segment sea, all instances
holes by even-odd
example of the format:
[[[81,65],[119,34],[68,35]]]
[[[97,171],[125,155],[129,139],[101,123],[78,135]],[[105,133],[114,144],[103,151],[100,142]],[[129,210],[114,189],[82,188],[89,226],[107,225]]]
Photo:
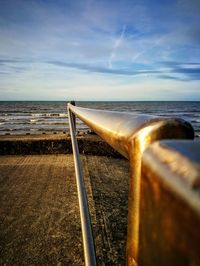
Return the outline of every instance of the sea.
[[[48,134],[65,133],[69,132],[69,125],[67,111],[67,102],[63,101],[0,101],[0,135]],[[157,101],[141,102],[113,102],[76,102],[76,106],[105,110],[110,110],[124,112],[131,112],[135,114],[147,114],[166,117],[175,117],[182,118],[191,123],[195,131],[195,137],[200,139],[200,102],[167,101],[161,102]],[[81,121],[77,119],[77,130],[85,132],[88,131],[88,127]]]

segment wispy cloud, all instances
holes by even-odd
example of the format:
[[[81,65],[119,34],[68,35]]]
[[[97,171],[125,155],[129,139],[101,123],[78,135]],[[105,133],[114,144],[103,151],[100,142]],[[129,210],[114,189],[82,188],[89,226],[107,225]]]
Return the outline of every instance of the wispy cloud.
[[[134,70],[134,64],[125,69],[116,68],[114,69],[106,68],[101,66],[85,64],[86,63],[74,63],[59,61],[48,61],[49,64],[55,65],[60,67],[64,67],[71,68],[83,71],[94,73],[110,74],[117,75],[133,76],[152,75],[159,78],[159,79],[176,80],[183,81],[196,80],[200,80],[200,65],[197,63],[191,63],[189,67],[183,67],[182,64],[173,62],[174,63],[168,64],[167,62],[168,69],[159,68],[149,69],[148,70],[148,66],[142,70]],[[172,65],[172,67],[169,67],[169,64]]]
[[[126,25],[124,25],[121,31],[120,36],[116,39],[114,44],[112,48],[112,50],[108,60],[108,66],[111,70],[113,66],[112,65],[113,59],[115,58],[116,54],[116,52],[118,48],[121,44],[124,38],[125,33],[126,29]]]
[[[174,74],[177,76],[173,76],[169,75],[168,78],[180,80],[184,81],[199,80],[200,80],[200,63],[196,62],[181,62],[172,61],[168,62],[163,62],[161,63],[168,67],[168,73]]]
[[[175,61],[166,61],[158,62],[155,64],[129,64],[122,68],[118,67],[112,68],[106,67],[101,64],[96,64],[81,62],[74,63],[69,61],[61,60],[34,60],[12,59],[0,59],[0,65],[1,75],[5,74],[20,73],[31,71],[37,68],[39,73],[40,70],[42,76],[42,72],[49,73],[53,72],[50,66],[60,68],[65,68],[77,70],[86,74],[88,73],[92,73],[108,75],[131,76],[148,76],[152,78],[156,78],[170,80],[185,81],[196,80],[200,80],[200,63],[196,62],[190,62],[190,63]]]
[[[47,63],[52,64],[58,66],[76,69],[93,73],[113,74],[120,75],[126,75],[130,76],[148,74],[153,74],[160,73],[159,71],[155,70],[141,70],[135,71],[130,69],[132,68],[126,69],[112,69],[99,66],[91,65],[83,63],[68,63],[60,61],[50,61]]]
[[[186,79],[177,77],[170,75],[163,74],[161,75],[156,76],[161,79],[168,80],[184,81],[186,81]]]
[[[82,80],[87,80],[88,90],[92,91],[95,85],[104,84],[106,79],[115,83],[113,87],[123,90],[119,84],[129,84],[129,88],[134,87],[137,83],[141,83],[140,90],[147,79],[151,91],[157,80],[160,87],[164,81],[170,89],[178,84],[182,84],[190,90],[192,82],[200,83],[200,65],[199,30],[200,21],[199,10],[199,0],[162,1],[158,0],[151,1],[141,0],[108,1],[88,0],[78,1],[74,0],[42,1],[7,0],[1,2],[0,17],[0,34],[1,38],[0,47],[0,93],[11,85],[20,88],[19,93],[25,92],[29,86],[33,89],[33,84],[39,88],[48,90],[50,83],[63,88],[72,86],[80,95],[84,95],[80,85]],[[107,87],[107,92],[112,99],[112,94]],[[196,85],[196,94],[199,95],[200,91]],[[45,90],[44,95],[48,95]]]
[[[155,41],[155,42],[149,45],[147,45],[147,47],[136,54],[132,57],[132,62],[133,62],[137,59],[142,55],[143,55],[148,52],[148,53],[153,49],[158,46],[159,46],[160,42],[164,40],[163,39],[166,37],[162,37],[156,40]]]

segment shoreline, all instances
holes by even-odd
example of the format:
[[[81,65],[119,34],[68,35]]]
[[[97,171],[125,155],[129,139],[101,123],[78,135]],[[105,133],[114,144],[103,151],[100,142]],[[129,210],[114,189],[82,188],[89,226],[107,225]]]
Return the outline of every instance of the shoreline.
[[[0,136],[0,155],[25,155],[48,154],[72,154],[71,138],[68,133],[65,134],[49,134],[27,135],[4,135]],[[77,138],[79,149],[80,154],[92,155],[105,156],[117,158],[124,158],[120,154],[98,136],[93,134],[86,134],[82,135],[78,135]]]
[[[57,154],[72,154],[71,138],[69,133],[63,133],[59,134],[40,134],[28,135],[30,134],[22,135],[0,135],[0,155],[24,155]],[[117,158],[124,158],[108,144],[98,136],[93,133],[85,134],[82,132],[78,132],[77,138],[79,149],[80,154],[92,155],[105,156]],[[194,141],[200,142],[200,137],[195,137]]]

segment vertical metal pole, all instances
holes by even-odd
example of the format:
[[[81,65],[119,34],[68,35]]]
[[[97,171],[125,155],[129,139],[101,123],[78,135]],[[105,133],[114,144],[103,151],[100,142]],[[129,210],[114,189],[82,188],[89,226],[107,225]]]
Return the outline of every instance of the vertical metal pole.
[[[76,133],[76,118],[75,113],[74,115],[71,111],[72,121],[74,125],[74,129]],[[70,102],[73,106],[77,105],[75,103],[75,101],[70,101]]]
[[[74,159],[75,167],[76,179],[78,194],[79,205],[81,221],[82,233],[83,245],[84,251],[85,265],[88,266],[96,266],[96,257],[93,238],[89,211],[87,197],[85,188],[84,183],[83,176],[80,159],[77,141],[76,139],[75,126],[75,119],[74,115],[68,107],[68,113],[70,130],[72,145]]]

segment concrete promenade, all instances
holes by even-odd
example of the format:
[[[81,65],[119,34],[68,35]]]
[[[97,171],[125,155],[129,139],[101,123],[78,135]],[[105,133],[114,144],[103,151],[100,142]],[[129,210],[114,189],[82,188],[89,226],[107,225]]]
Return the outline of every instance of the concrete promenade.
[[[66,154],[54,154],[50,155],[9,155],[0,156],[0,265],[83,265],[83,255],[79,212],[77,194],[75,180],[73,159],[72,155]],[[96,246],[98,263],[100,265],[124,265],[124,255],[126,238],[127,222],[127,205],[129,172],[128,161],[122,159],[103,156],[81,155],[86,187],[88,193]]]

